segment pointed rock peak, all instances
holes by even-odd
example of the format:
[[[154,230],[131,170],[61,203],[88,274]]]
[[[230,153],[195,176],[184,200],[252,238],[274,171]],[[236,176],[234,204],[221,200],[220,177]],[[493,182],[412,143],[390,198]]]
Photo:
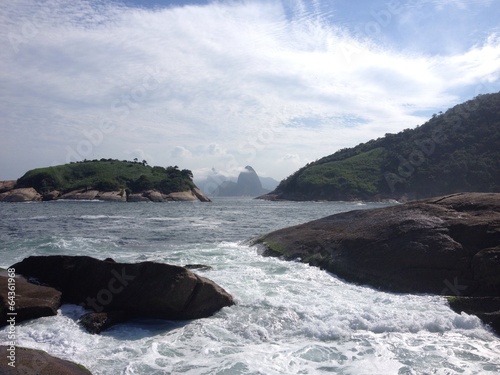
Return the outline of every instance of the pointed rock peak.
[[[245,171],[252,173],[256,173],[254,169],[250,166],[246,166],[245,169],[246,170],[242,172],[247,172]]]

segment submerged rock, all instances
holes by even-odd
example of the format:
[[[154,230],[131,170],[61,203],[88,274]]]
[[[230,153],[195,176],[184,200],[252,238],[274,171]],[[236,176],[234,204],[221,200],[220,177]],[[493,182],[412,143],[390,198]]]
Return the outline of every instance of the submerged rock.
[[[286,259],[300,259],[304,262],[321,267],[349,281],[366,284],[389,291],[415,293],[430,293],[442,295],[473,296],[500,296],[500,193],[463,193],[443,197],[423,200],[379,209],[359,210],[337,214],[304,224],[275,231],[258,239],[253,243],[264,245],[264,255],[280,256]]]
[[[98,313],[120,311],[131,317],[176,320],[194,319],[208,317],[224,307],[234,305],[232,296],[211,280],[201,277],[182,267],[151,262],[145,262],[133,264],[109,262],[83,256],[31,256],[12,266],[18,272],[28,277],[35,277],[41,282],[56,288],[62,292],[62,302],[82,305]]]
[[[11,350],[11,346],[0,346],[0,350],[2,356],[7,355],[7,361],[4,356],[0,362],[0,373],[3,375],[58,375],[92,375],[91,372],[84,367],[73,362],[54,357],[43,351],[21,347],[15,347],[15,358],[13,363],[15,367],[9,365],[10,361],[9,357]]]

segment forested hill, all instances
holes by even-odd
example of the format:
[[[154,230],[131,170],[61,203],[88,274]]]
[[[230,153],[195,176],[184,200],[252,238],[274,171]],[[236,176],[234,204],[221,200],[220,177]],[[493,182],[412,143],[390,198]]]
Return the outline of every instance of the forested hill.
[[[17,180],[15,188],[33,188],[39,193],[43,195],[56,191],[61,194],[79,190],[96,190],[104,192],[119,191],[122,196],[141,193],[145,191],[154,190],[165,195],[178,192],[190,191],[196,187],[192,180],[192,172],[186,169],[180,170],[177,166],[171,167],[149,166],[146,161],[141,162],[135,161],[122,161],[111,159],[96,160],[79,162],[30,170]]]
[[[307,165],[282,181],[274,191],[260,198],[267,199],[304,200],[345,200],[414,199],[466,191],[487,192],[500,192],[500,93],[480,95],[433,117],[423,125],[361,144],[355,147],[341,150]]]

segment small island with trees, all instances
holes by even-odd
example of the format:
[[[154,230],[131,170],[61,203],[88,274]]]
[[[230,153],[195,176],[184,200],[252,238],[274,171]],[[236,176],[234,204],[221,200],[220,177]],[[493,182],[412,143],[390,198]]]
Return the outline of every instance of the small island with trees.
[[[45,201],[64,199],[69,200],[94,200],[135,202],[144,201],[162,202],[173,201],[197,201],[207,202],[211,201],[194,185],[192,172],[187,169],[180,170],[178,166],[149,166],[146,160],[140,162],[137,158],[132,161],[110,159],[90,160],[30,170],[17,180],[7,181],[0,181],[0,202]]]

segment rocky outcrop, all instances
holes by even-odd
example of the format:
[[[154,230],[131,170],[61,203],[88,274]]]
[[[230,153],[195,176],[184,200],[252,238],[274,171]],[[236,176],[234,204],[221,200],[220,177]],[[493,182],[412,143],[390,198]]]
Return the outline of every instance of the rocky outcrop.
[[[95,200],[115,202],[158,202],[181,201],[191,201],[212,202],[202,191],[197,188],[193,188],[187,191],[164,194],[156,190],[149,190],[139,193],[135,193],[127,195],[124,190],[112,191],[101,191],[94,189],[82,189],[70,191],[63,194],[56,190],[47,192],[42,195],[33,188],[19,188],[15,189],[16,181],[0,181],[0,202],[50,201],[62,199],[67,200]]]
[[[264,245],[264,255],[281,256],[287,259],[297,259],[325,269],[349,281],[371,285],[388,291],[478,297],[500,297],[500,194],[490,193],[463,193],[377,209],[352,211],[331,216],[304,224],[275,231],[260,238],[253,243]]]
[[[0,194],[10,190],[14,189],[16,184],[16,180],[7,180],[5,181],[0,181]]]
[[[91,200],[114,201],[126,201],[126,195],[124,191],[113,191],[105,192],[93,189],[89,190],[84,189],[72,191],[55,197],[56,198],[49,199],[45,199],[44,195],[45,200],[61,199],[74,200]],[[54,193],[51,194],[55,195]]]
[[[78,256],[31,256],[12,266],[19,273],[27,277],[34,277],[41,282],[62,291],[62,302],[83,305],[97,313],[106,312],[122,312],[130,317],[155,318],[173,320],[181,320],[202,318],[210,316],[225,306],[230,306],[234,303],[232,296],[211,280],[201,277],[182,267],[151,262],[145,262],[134,264],[98,260],[90,257]]]
[[[34,284],[29,282],[23,276],[17,276],[12,281],[12,274],[5,271],[0,271],[0,326],[8,325],[8,320],[14,317],[15,323],[46,316],[51,316],[56,315],[61,302],[61,292],[53,288]],[[10,285],[14,287],[15,291],[14,309],[12,311],[8,293]],[[15,315],[8,315],[9,312],[17,314]]]
[[[3,375],[57,375],[93,375],[86,368],[78,364],[65,360],[54,357],[43,351],[21,347],[15,347],[15,352],[11,346],[2,345],[0,348],[2,355],[0,363],[0,373]],[[12,356],[13,360],[11,362],[11,351],[14,356]],[[10,362],[14,365],[9,365]]]
[[[0,202],[17,202],[38,201],[42,201],[42,195],[37,192],[34,188],[18,188],[10,190],[0,194]]]
[[[204,195],[199,189],[195,188],[187,191],[179,192],[175,192],[168,194],[164,194],[159,191],[155,190],[149,190],[139,193],[129,194],[127,201],[132,202],[160,202],[183,201],[192,201],[211,202],[209,198]]]

